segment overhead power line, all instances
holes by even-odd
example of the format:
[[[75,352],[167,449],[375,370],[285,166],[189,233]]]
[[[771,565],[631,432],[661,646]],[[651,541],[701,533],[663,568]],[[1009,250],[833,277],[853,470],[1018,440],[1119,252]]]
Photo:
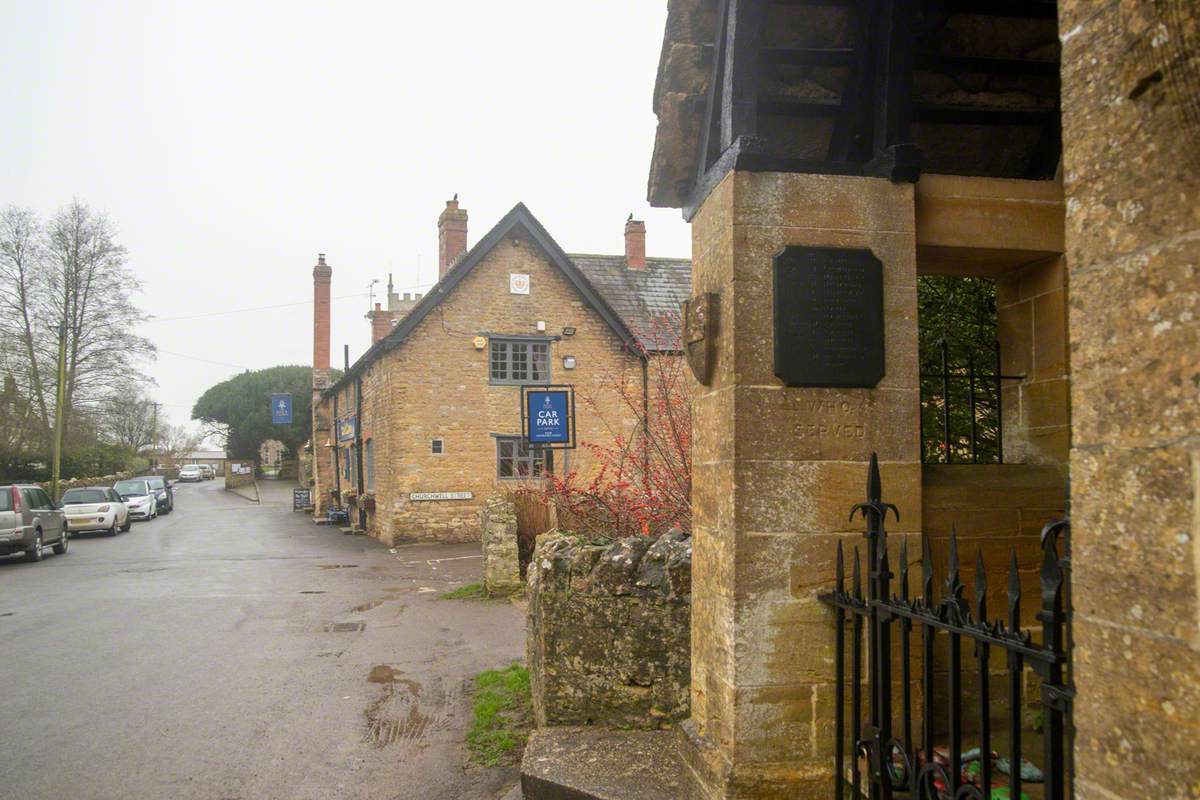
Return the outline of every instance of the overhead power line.
[[[144,321],[148,323],[154,323],[174,321],[181,321],[244,313],[300,306],[312,306],[313,300],[311,299],[300,301],[244,308],[234,309],[171,317],[157,317]],[[369,291],[332,297],[331,300],[341,300],[366,297],[370,296]],[[413,291],[429,287],[424,284],[405,287],[394,287],[393,291],[398,292]]]

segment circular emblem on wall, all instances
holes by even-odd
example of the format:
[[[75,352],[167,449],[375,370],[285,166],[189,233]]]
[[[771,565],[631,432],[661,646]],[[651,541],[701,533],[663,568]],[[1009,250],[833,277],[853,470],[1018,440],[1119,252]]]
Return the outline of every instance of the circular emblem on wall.
[[[530,294],[530,278],[528,274],[511,273],[510,276],[510,293],[517,294]]]

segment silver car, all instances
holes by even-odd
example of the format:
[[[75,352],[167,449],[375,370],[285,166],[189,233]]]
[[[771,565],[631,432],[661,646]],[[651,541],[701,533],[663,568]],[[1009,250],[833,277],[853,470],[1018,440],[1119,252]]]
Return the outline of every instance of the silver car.
[[[158,515],[158,511],[156,494],[145,479],[131,479],[117,482],[113,488],[127,506],[129,518],[134,519],[155,519]]]
[[[0,556],[23,552],[27,561],[40,561],[43,556],[44,545],[52,544],[55,553],[64,554],[68,551],[69,537],[64,513],[42,488],[35,485],[0,485]]]

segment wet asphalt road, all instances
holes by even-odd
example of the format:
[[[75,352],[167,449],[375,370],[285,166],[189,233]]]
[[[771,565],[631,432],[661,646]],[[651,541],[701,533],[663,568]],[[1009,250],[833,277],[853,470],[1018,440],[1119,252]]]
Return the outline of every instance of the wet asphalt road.
[[[290,486],[264,482],[261,505],[223,491],[220,480],[179,486],[176,512],[151,522],[136,522],[129,534],[73,538],[69,553],[32,564],[0,558],[0,798],[16,800],[173,799],[244,800],[494,798],[515,781],[515,770],[465,767],[469,676],[523,658],[523,619],[514,605],[436,600],[437,592],[480,579],[479,545],[415,545],[390,549],[366,537],[346,536],[290,511]]]

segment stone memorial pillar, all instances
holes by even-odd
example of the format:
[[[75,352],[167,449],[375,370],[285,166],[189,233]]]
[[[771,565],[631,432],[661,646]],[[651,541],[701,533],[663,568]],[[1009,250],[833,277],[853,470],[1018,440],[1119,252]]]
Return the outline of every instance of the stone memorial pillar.
[[[833,616],[815,598],[833,583],[836,544],[842,539],[849,557],[863,540],[861,523],[848,521],[851,506],[865,497],[869,455],[878,452],[886,500],[899,506],[901,522],[888,525],[894,547],[904,532],[917,534],[921,523],[914,186],[872,178],[798,174],[732,172],[714,190],[693,218],[693,292],[717,294],[709,383],[700,387],[694,408],[692,712],[682,729],[689,798],[828,798],[831,787],[833,740]],[[858,272],[838,273],[839,253],[830,253],[832,270],[818,250],[790,256],[802,248],[843,248],[870,252],[881,265],[882,309],[882,377],[870,388],[789,387],[775,374],[791,365],[835,364],[825,357],[872,342],[842,341],[848,330],[865,337],[859,320],[822,305],[860,293]],[[786,308],[806,307],[782,325],[784,341],[776,341],[774,283],[776,258],[786,247],[791,270],[822,270],[822,276],[794,274]],[[796,332],[835,338],[796,354]],[[871,313],[870,291],[862,286],[863,314]]]

